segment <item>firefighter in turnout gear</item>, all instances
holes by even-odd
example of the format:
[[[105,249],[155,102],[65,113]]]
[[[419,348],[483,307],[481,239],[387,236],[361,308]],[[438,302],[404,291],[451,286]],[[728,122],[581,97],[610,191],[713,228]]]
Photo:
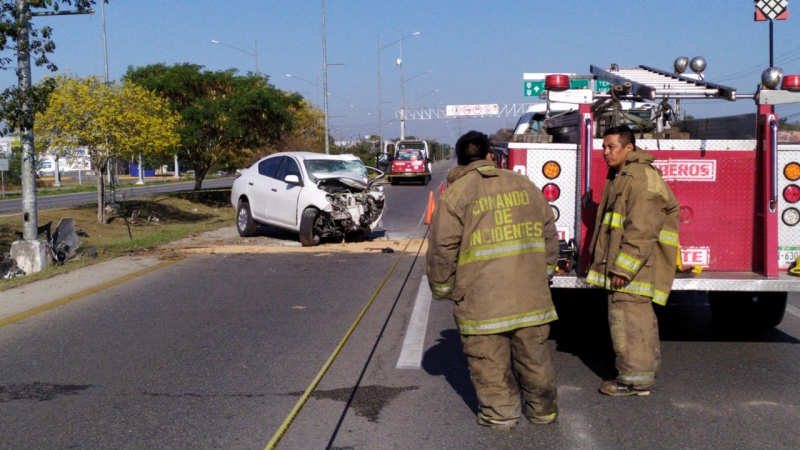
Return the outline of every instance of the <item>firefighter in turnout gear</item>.
[[[608,317],[615,356],[616,379],[603,382],[599,391],[610,396],[648,395],[654,384],[655,373],[660,362],[660,347],[657,321],[651,302],[665,306],[674,278],[678,253],[679,204],[658,170],[652,166],[654,156],[636,147],[634,134],[625,126],[609,128],[604,134],[603,155],[609,169],[590,247],[593,256],[586,282],[605,288],[608,292]]]
[[[456,322],[479,403],[478,424],[505,431],[516,426],[521,415],[520,388],[524,397],[526,418],[534,424],[549,424],[557,419],[557,396],[554,373],[547,345],[549,322],[557,319],[549,287],[549,279],[555,271],[559,248],[553,212],[539,189],[527,178],[514,172],[497,168],[486,156],[489,149],[488,136],[472,130],[457,141],[456,148],[459,170],[450,173],[458,175],[440,198],[432,220],[426,260],[428,281],[435,299],[453,301]]]

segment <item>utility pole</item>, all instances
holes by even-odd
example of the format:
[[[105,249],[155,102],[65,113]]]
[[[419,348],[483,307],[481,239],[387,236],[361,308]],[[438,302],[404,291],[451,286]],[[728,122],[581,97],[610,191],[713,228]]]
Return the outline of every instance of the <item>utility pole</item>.
[[[46,248],[47,243],[38,240],[38,217],[35,178],[35,156],[33,126],[34,116],[32,101],[29,95],[32,86],[30,60],[30,24],[29,17],[86,14],[92,14],[94,10],[78,11],[58,11],[31,13],[29,0],[16,0],[14,8],[15,19],[21,24],[17,37],[18,83],[23,97],[22,106],[22,119],[20,124],[21,162],[22,205],[23,227],[23,241],[17,241],[12,244],[12,256],[26,273],[37,272],[46,267],[48,263]]]

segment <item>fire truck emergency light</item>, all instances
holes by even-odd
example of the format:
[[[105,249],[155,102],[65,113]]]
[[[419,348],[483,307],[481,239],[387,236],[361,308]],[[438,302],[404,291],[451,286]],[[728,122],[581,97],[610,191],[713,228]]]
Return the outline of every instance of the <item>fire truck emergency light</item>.
[[[549,90],[558,91],[563,91],[569,89],[570,85],[569,76],[564,74],[550,74],[545,77],[545,89]]]
[[[783,81],[781,87],[781,89],[795,92],[800,90],[800,75],[788,75],[783,77]]]

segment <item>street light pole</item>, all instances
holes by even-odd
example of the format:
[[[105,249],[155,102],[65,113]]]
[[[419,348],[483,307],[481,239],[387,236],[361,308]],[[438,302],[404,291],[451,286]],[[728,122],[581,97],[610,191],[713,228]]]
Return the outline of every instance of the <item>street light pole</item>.
[[[412,77],[407,80],[404,79],[403,71],[402,58],[402,48],[401,51],[401,58],[398,58],[397,63],[400,67],[401,94],[401,108],[400,119],[401,135],[400,139],[405,139],[405,119],[406,113],[404,105],[404,85],[405,81],[409,81],[420,76],[433,71],[432,69],[426,71],[416,75]],[[402,47],[402,43],[400,43],[401,49]]]
[[[93,13],[93,10],[31,12],[28,0],[16,0],[13,13],[18,24],[16,52],[18,65],[17,74],[19,87],[23,98],[21,106],[22,119],[20,124],[21,170],[23,241],[12,242],[11,255],[26,273],[37,272],[47,266],[46,243],[38,240],[38,215],[35,176],[35,160],[33,106],[30,91],[32,87],[32,78],[30,62],[30,21],[31,17],[69,15]]]
[[[378,101],[379,109],[378,107],[379,119],[379,139],[381,148],[383,144],[382,123],[382,112],[381,89],[380,64],[380,54],[381,50],[400,42],[405,39],[411,37],[419,35],[421,33],[418,31],[406,36],[405,36],[382,47],[380,45],[379,35],[377,41],[377,57],[378,63],[377,67],[378,89]]]
[[[211,40],[212,43],[222,45],[236,50],[254,57],[255,59],[255,71],[258,75],[259,72],[258,65],[258,58],[257,39],[255,42],[255,48],[254,46],[255,53],[250,52],[234,46],[217,40]]]
[[[329,121],[328,114],[328,102],[327,79],[327,66],[326,39],[325,10],[325,0],[322,0],[322,33],[323,43],[322,47],[323,55],[323,91],[324,113],[324,125],[325,153],[330,154],[329,143],[329,134],[328,125]]]
[[[306,80],[295,75],[290,74],[286,74],[287,77],[296,79],[304,82],[314,86],[315,88],[315,94],[318,105],[319,103],[319,93],[318,91],[319,87],[317,83],[314,83],[310,81]]]
[[[329,121],[328,108],[327,70],[328,65],[344,65],[344,63],[327,63],[326,42],[325,6],[325,0],[322,0],[322,33],[323,43],[322,47],[323,53],[323,86],[324,116],[325,150],[326,154],[330,154],[329,141],[329,132],[328,125]]]

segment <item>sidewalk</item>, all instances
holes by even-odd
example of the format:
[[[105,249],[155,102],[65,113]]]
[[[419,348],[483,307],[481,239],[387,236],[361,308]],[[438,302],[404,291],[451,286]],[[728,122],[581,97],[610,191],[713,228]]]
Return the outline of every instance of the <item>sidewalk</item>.
[[[39,308],[60,300],[66,299],[63,303],[70,301],[69,297],[130,275],[145,269],[154,267],[162,263],[157,257],[149,257],[132,256],[118,258],[78,269],[65,274],[27,284],[7,291],[0,292],[0,327],[4,319]]]
[[[143,272],[171,264],[174,260],[165,261],[158,258],[158,252],[153,252],[153,256],[125,256],[98,263],[46,279],[26,284],[16,288],[0,292],[0,326],[7,324],[8,318],[28,312],[37,313],[41,308],[48,309],[70,301],[109,286],[143,274]],[[163,249],[172,249],[202,245],[211,242],[216,242],[236,235],[235,227],[227,227],[172,242],[159,247]],[[51,305],[54,301],[58,304]]]

